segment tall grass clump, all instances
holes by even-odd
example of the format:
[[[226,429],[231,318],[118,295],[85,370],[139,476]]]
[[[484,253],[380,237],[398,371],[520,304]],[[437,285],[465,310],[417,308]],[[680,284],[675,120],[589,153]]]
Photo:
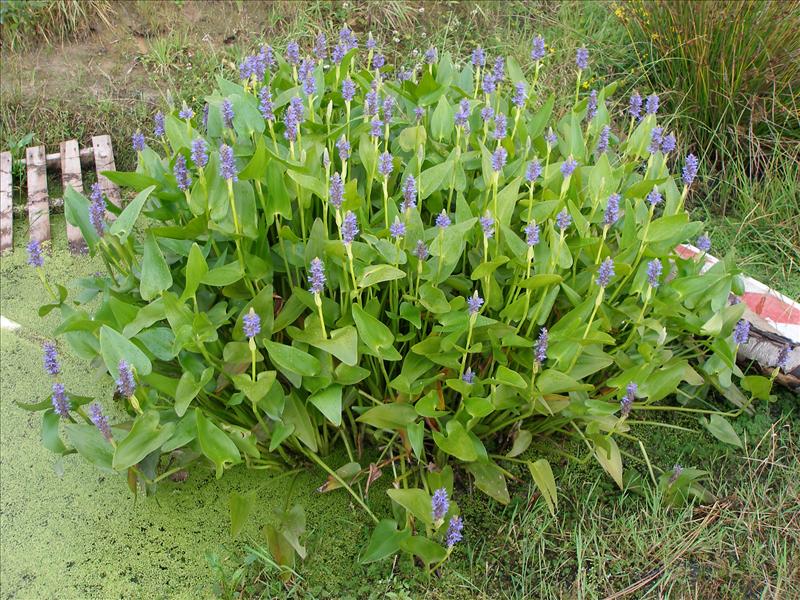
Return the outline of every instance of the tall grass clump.
[[[756,162],[772,151],[775,139],[782,139],[784,143],[797,143],[800,138],[798,122],[798,91],[800,87],[800,0],[774,1],[765,0],[720,2],[673,2],[662,0],[637,0],[615,5],[615,12],[627,28],[642,66],[653,88],[672,92],[664,96],[668,107],[679,113],[685,121],[683,128],[689,139],[709,160],[709,165],[723,166],[723,147],[756,153],[750,165],[756,172],[764,165]],[[752,137],[760,138],[763,143],[755,145],[743,142]]]
[[[109,0],[3,0],[0,4],[0,38],[3,46],[7,45],[13,49],[23,47],[32,42],[42,41],[48,45],[56,41],[62,42],[91,28],[98,20],[111,27],[110,18],[114,11]]]

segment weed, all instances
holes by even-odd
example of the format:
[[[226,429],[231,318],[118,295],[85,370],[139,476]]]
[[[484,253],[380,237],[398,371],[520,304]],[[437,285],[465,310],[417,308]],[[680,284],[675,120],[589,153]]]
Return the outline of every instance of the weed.
[[[40,40],[50,44],[56,41],[62,42],[85,32],[95,27],[100,20],[110,28],[110,19],[114,12],[108,0],[4,0],[0,5],[0,36],[3,46],[7,45],[13,49],[24,47]]]

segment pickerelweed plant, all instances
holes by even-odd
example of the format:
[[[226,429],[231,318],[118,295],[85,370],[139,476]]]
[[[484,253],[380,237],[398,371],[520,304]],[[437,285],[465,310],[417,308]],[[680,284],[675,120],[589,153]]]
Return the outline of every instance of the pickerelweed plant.
[[[373,40],[363,51],[346,28],[329,56],[324,38],[306,58],[293,43],[282,58],[266,46],[242,63],[238,84],[223,78],[197,111],[185,106],[156,115],[154,136],[133,135],[139,163],[135,172],[107,172],[106,177],[138,194],[121,212],[96,187],[90,199],[67,189],[66,217],[81,228],[91,252],[102,256],[107,272],[83,279],[71,303],[62,287],[42,313],[58,308],[64,318],[54,334],[65,337],[75,354],[106,370],[117,383],[116,401],[130,418],[110,425],[99,403],[54,387],[52,398],[30,407],[44,411],[44,440],[49,449],[62,454],[75,451],[104,470],[126,474],[131,487],[154,485],[204,458],[215,465],[217,476],[239,462],[256,469],[281,469],[307,459],[331,475],[325,490],[344,488],[378,525],[361,559],[368,562],[405,550],[433,569],[449,556],[463,532],[452,484],[457,473],[499,502],[509,503],[510,463],[526,464],[551,512],[557,508],[556,484],[546,456],[567,454],[553,445],[549,435],[576,436],[591,457],[623,488],[623,457],[642,466],[676,498],[706,493],[696,481],[703,472],[654,464],[641,443],[635,455],[620,450],[616,439],[636,440],[632,426],[657,426],[661,411],[693,412],[719,438],[739,442],[727,421],[756,398],[769,399],[770,378],[743,375],[735,363],[744,306],[728,299],[743,290],[732,255],[700,274],[702,258],[682,258],[675,246],[698,239],[703,224],[690,221],[683,205],[699,169],[696,157],[676,157],[674,138],[657,124],[658,96],[634,97],[625,113],[612,116],[606,103],[617,85],[581,93],[592,58],[584,47],[576,53],[577,99],[571,110],[556,120],[553,97],[537,83],[547,59],[543,39],[536,37],[529,65],[475,51],[468,65],[455,65],[449,53],[427,52],[421,69],[392,71]],[[391,471],[394,518],[378,520],[361,489]],[[703,399],[712,387],[739,406],[725,413]],[[327,463],[333,445],[343,445],[348,464]],[[48,371],[57,378],[55,349],[47,348]]]

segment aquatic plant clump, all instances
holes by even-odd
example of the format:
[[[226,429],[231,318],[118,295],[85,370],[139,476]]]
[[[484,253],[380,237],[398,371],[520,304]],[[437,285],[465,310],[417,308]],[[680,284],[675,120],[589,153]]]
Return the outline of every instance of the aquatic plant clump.
[[[329,54],[324,35],[306,49],[293,42],[283,56],[267,47],[242,62],[238,82],[220,76],[202,106],[165,109],[155,120],[155,138],[136,132],[137,170],[106,175],[137,196],[111,220],[102,209],[115,210],[97,191],[90,200],[70,189],[65,192],[68,219],[80,228],[92,253],[101,255],[107,272],[78,281],[79,292],[68,300],[62,287],[41,313],[60,310],[62,321],[55,333],[81,358],[104,366],[116,384],[115,398],[85,398],[56,384],[33,409],[43,411],[48,447],[58,453],[72,452],[150,492],[173,473],[211,463],[220,477],[232,465],[278,470],[308,460],[330,473],[330,488],[348,492],[378,525],[361,558],[368,563],[404,549],[435,570],[469,535],[470,523],[460,517],[454,471],[500,503],[510,502],[508,462],[526,464],[550,510],[557,510],[556,483],[547,460],[553,447],[547,436],[575,436],[621,489],[625,464],[617,436],[635,440],[635,421],[656,422],[664,404],[709,417],[708,430],[730,441],[729,413],[703,400],[710,388],[741,404],[769,398],[770,377],[744,376],[735,363],[736,347],[747,338],[742,305],[729,302],[743,287],[732,255],[700,274],[701,262],[678,255],[675,246],[698,239],[704,225],[690,221],[683,205],[698,172],[698,159],[667,152],[657,120],[657,95],[635,96],[615,114],[607,105],[616,83],[585,94],[577,84],[575,104],[562,116],[554,114],[555,98],[538,80],[548,61],[543,38],[533,39],[530,64],[488,55],[480,47],[457,63],[450,53],[428,49],[420,66],[389,65],[373,39],[365,50],[347,28]],[[652,479],[663,472],[674,497],[701,494],[700,471],[687,469],[673,479],[671,466],[642,454]],[[378,519],[360,490],[382,474],[399,478],[388,490],[398,519]],[[576,52],[578,84],[592,65],[588,48]],[[341,443],[348,464],[328,464],[330,450]],[[46,371],[59,375],[54,348],[45,348]],[[377,450],[375,464],[365,464],[364,444]],[[40,271],[44,258],[34,246],[30,263]],[[112,422],[111,403],[128,415],[120,422]]]

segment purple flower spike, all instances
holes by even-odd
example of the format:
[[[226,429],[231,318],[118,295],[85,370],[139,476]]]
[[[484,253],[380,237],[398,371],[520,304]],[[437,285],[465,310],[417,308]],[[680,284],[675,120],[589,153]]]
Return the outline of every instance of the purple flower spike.
[[[143,151],[145,146],[145,139],[143,133],[136,131],[132,136],[132,144],[134,151],[139,152]]]
[[[652,191],[647,195],[647,200],[651,206],[655,207],[663,201],[663,197],[655,186]]]
[[[389,152],[385,152],[380,155],[378,162],[378,172],[382,175],[387,178],[389,177],[393,170],[393,157]]]
[[[184,156],[179,154],[175,162],[173,172],[180,190],[184,191],[188,190],[191,185],[192,181],[191,177],[188,172],[186,164],[186,160]]]
[[[101,238],[106,230],[105,218],[106,210],[106,205],[101,187],[99,183],[93,183],[91,190],[91,202],[89,208],[89,217],[90,223]]]
[[[591,90],[587,103],[587,120],[592,120],[596,116],[597,112],[598,105],[597,92],[596,90]]]
[[[256,67],[256,57],[251,55],[247,57],[240,63],[239,68],[239,72],[240,80],[244,81],[250,79],[254,75]]]
[[[566,178],[571,176],[577,167],[578,165],[577,161],[571,156],[564,161],[561,167],[561,171],[562,175]]]
[[[632,382],[628,384],[626,391],[626,395],[620,400],[621,417],[626,417],[629,415],[638,390],[638,386],[636,383]]]
[[[598,275],[596,279],[596,283],[603,288],[607,287],[610,282],[611,278],[615,275],[614,264],[613,260],[610,257],[605,259],[598,270]]]
[[[261,320],[258,314],[257,314],[251,309],[243,318],[243,332],[247,338],[253,338],[261,332]]]
[[[455,113],[454,118],[455,125],[458,127],[464,127],[468,124],[468,120],[471,112],[470,102],[466,99],[462,99],[459,105],[459,110]]]
[[[524,232],[526,236],[526,242],[528,246],[532,247],[538,244],[540,240],[540,227],[533,221],[524,227]]]
[[[711,241],[709,237],[705,234],[696,239],[696,244],[697,248],[703,252],[708,252],[711,248]]]
[[[51,400],[54,412],[63,418],[68,418],[71,407],[70,401],[67,395],[64,385],[58,382],[53,384],[52,389],[52,396]]]
[[[431,47],[425,52],[424,59],[425,63],[430,65],[436,63],[438,58],[438,51],[436,47]]]
[[[185,104],[184,104],[178,116],[182,119],[187,120],[191,119],[194,115],[193,110]]]
[[[27,264],[33,267],[42,267],[44,264],[44,259],[42,255],[40,243],[36,240],[31,240],[27,246],[27,251],[28,255]]]
[[[551,128],[549,128],[548,134],[545,135],[544,138],[549,148],[551,148],[556,145],[557,141],[557,136]]]
[[[651,139],[650,143],[648,147],[648,152],[654,154],[659,151],[661,144],[663,140],[663,127],[654,127],[651,133]]]
[[[619,205],[621,198],[620,194],[614,193],[609,196],[606,209],[604,215],[603,224],[609,227],[614,225],[619,220]]]
[[[354,34],[353,33],[346,24],[340,29],[339,36],[340,41],[347,50],[358,47],[358,44]]]
[[[530,183],[534,182],[542,173],[542,168],[540,163],[538,159],[534,158],[529,164],[526,171],[526,180]]]
[[[428,249],[424,242],[422,240],[418,240],[416,246],[414,253],[419,260],[422,261],[426,260],[429,254]]]
[[[331,59],[334,64],[340,64],[347,52],[347,48],[340,44],[337,44],[333,49],[331,55]]]
[[[450,520],[446,536],[446,544],[448,548],[452,548],[457,543],[463,539],[462,531],[463,527],[463,520],[458,516],[453,516]]]
[[[597,154],[600,155],[604,153],[608,150],[610,134],[611,129],[609,125],[605,125],[602,129],[598,137],[598,141],[596,149]]]
[[[747,343],[749,339],[750,329],[751,325],[750,322],[744,319],[740,319],[735,327],[733,334],[733,339],[734,343],[738,345],[742,345]]]
[[[515,85],[515,92],[512,101],[514,105],[518,108],[522,109],[525,105],[527,100],[527,95],[525,86],[524,82],[517,82]]]
[[[348,102],[352,101],[355,95],[356,91],[356,87],[354,82],[349,77],[342,82],[342,96],[345,101]]]
[[[536,35],[533,39],[532,44],[531,59],[535,61],[539,61],[543,59],[546,55],[545,41],[541,35]]]
[[[495,231],[494,227],[495,223],[494,219],[489,211],[487,211],[484,216],[480,218],[480,224],[482,228],[484,236],[488,239],[491,239],[494,235]]]
[[[107,440],[111,440],[112,436],[110,426],[106,417],[103,413],[101,406],[96,402],[89,405],[88,414],[91,421],[103,435]]]
[[[395,221],[390,226],[390,233],[393,239],[398,239],[406,235],[406,225],[395,217]]]
[[[309,290],[315,294],[319,294],[323,292],[326,281],[324,262],[317,257],[311,261],[309,271],[308,282],[310,286]]]
[[[671,133],[664,137],[661,147],[661,151],[665,154],[672,153],[675,149],[677,144],[675,134]]]
[[[403,187],[403,192],[404,200],[402,206],[403,212],[412,209],[416,207],[417,190],[415,178],[411,175],[409,175],[406,180]]]
[[[387,123],[391,122],[395,105],[395,99],[391,96],[387,96],[384,100],[382,108],[383,108],[384,121]]]
[[[226,128],[232,128],[234,116],[234,112],[232,102],[226,99],[220,104],[220,111],[223,118],[223,123]]]
[[[578,69],[580,70],[584,70],[588,68],[588,61],[589,55],[588,50],[584,47],[580,47],[576,52],[576,57],[575,61]]]
[[[373,38],[371,33],[368,33],[368,38],[365,44],[365,48],[368,50],[373,50],[377,47],[377,43],[375,39]]]
[[[328,52],[327,43],[327,39],[324,33],[320,33],[317,37],[315,41],[314,47],[314,51],[315,57],[319,60],[323,60],[327,58]]]
[[[505,114],[499,112],[495,117],[494,123],[495,127],[494,131],[493,136],[495,140],[502,140],[507,134],[507,119]]]
[[[376,53],[373,57],[372,64],[372,68],[375,70],[380,70],[384,66],[386,61],[384,56],[380,53]]]
[[[342,162],[343,162],[349,159],[351,155],[351,146],[349,142],[343,134],[336,143],[337,148],[339,157]]]
[[[479,46],[473,50],[471,58],[473,66],[476,67],[480,66],[481,67],[485,66],[486,62],[486,55],[484,50]]]
[[[462,380],[466,383],[471,384],[474,382],[475,374],[472,370],[471,367],[467,367],[467,368],[463,375],[462,376]]]
[[[154,119],[154,135],[157,137],[162,137],[165,133],[165,118],[163,113],[159,111],[155,114]]]
[[[441,229],[445,229],[451,225],[451,219],[443,208],[441,213],[437,217],[435,221],[436,226]]]
[[[436,490],[435,491],[432,497],[432,512],[433,520],[437,521],[444,518],[449,509],[449,501],[446,489],[443,487]]]
[[[542,327],[540,331],[535,349],[536,355],[536,362],[542,365],[547,359],[547,352],[549,341],[549,334],[546,328]]]
[[[191,158],[197,168],[204,168],[208,161],[208,147],[206,141],[202,138],[198,138],[192,141]]]
[[[631,96],[629,102],[628,114],[632,117],[636,119],[641,118],[641,112],[642,108],[643,100],[641,96],[638,92],[634,92]]]
[[[333,206],[338,209],[343,205],[344,184],[342,180],[341,175],[337,172],[332,175],[330,179],[330,186],[329,191],[330,201]]]
[[[659,95],[653,94],[648,96],[645,105],[646,113],[655,115],[658,111],[659,105]]]
[[[572,221],[572,217],[565,207],[558,213],[556,217],[556,222],[559,228],[563,233],[570,225]]]
[[[478,295],[478,291],[475,291],[472,296],[467,299],[468,311],[471,316],[477,315],[480,311],[484,303],[484,299]]]
[[[498,56],[495,60],[492,73],[493,78],[496,84],[498,84],[502,82],[505,76],[505,61],[502,56]]]
[[[670,485],[674,483],[680,477],[683,472],[682,466],[678,464],[674,465],[672,473],[669,480]]]
[[[44,368],[47,373],[52,376],[57,376],[61,371],[56,348],[54,344],[50,342],[45,342],[43,345],[43,358]]]
[[[684,168],[682,170],[682,178],[685,185],[690,186],[694,181],[698,172],[699,162],[696,156],[692,154],[686,156]]]
[[[355,239],[359,232],[358,224],[356,215],[351,211],[347,211],[342,223],[341,230],[342,240],[345,245],[350,245]]]
[[[317,80],[314,76],[314,65],[309,59],[304,59],[302,64],[307,65],[304,71],[301,81],[303,85],[303,92],[307,97],[317,93]]]
[[[286,50],[286,57],[287,61],[292,65],[298,65],[300,61],[300,51],[298,41],[292,40],[288,42]]]
[[[271,90],[267,87],[263,87],[259,93],[260,102],[259,106],[259,110],[266,121],[275,122],[274,106],[272,99]]]
[[[330,155],[327,147],[326,146],[323,150],[322,160],[323,168],[327,171],[329,168],[331,163],[330,159]]]
[[[494,111],[492,107],[486,105],[481,111],[480,116],[483,121],[488,121],[494,119]]]
[[[222,144],[219,151],[220,165],[220,174],[227,180],[238,181],[237,172],[232,148],[226,144]]]
[[[660,260],[657,258],[649,262],[648,261],[647,272],[648,282],[651,287],[655,288],[660,285],[660,278],[662,274],[663,270],[663,266]]]
[[[383,135],[383,130],[384,122],[376,116],[370,123],[371,127],[371,136],[377,138],[381,138]]]
[[[126,361],[123,359],[119,361],[118,367],[119,377],[116,381],[116,387],[119,395],[125,398],[130,398],[135,394],[136,388],[136,384],[132,369]]]
[[[500,172],[506,164],[507,158],[507,153],[506,149],[502,145],[495,150],[492,156],[491,162],[493,170],[496,172]]]
[[[414,111],[415,117],[416,122],[421,122],[425,114],[425,109],[422,107],[415,107]]]
[[[496,82],[494,76],[490,73],[487,72],[484,78],[482,84],[483,93],[489,95],[495,92],[496,88]]]

